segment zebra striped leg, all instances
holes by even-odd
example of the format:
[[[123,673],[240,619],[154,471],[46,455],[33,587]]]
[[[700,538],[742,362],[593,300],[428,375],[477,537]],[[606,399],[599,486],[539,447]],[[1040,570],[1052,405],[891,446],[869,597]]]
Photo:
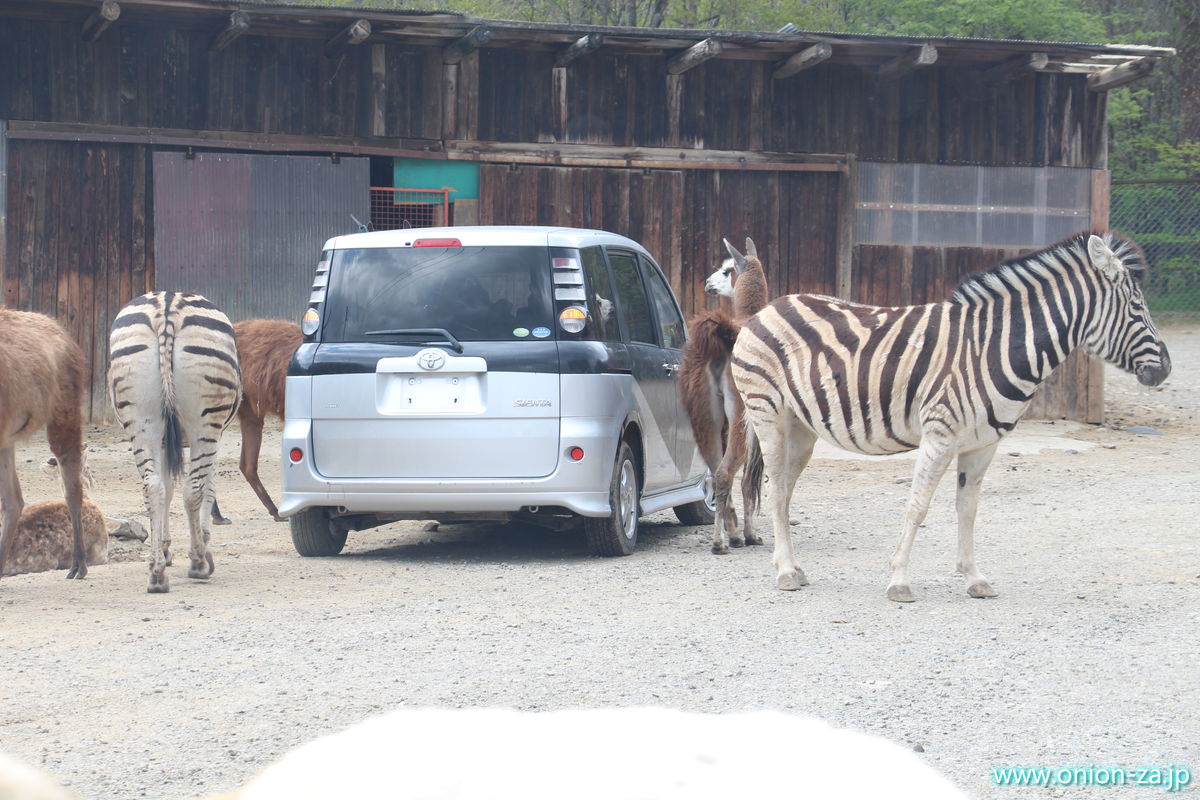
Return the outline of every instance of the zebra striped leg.
[[[816,441],[815,434],[787,411],[769,418],[765,423],[755,416],[755,433],[759,440],[764,462],[764,470],[770,481],[769,499],[774,537],[773,561],[777,575],[777,588],[784,590],[795,590],[809,583],[796,559],[790,533],[789,508],[796,481],[810,460]]]
[[[193,439],[196,443],[190,448],[188,473],[185,485],[185,502],[191,539],[189,578],[206,579],[210,577],[215,567],[209,546],[214,498],[212,471],[218,448],[218,442],[204,439]]]
[[[968,595],[975,598],[989,598],[998,596],[985,577],[977,568],[974,555],[974,526],[982,478],[993,457],[998,443],[969,452],[960,453],[958,459],[958,487],[956,495],[956,506],[959,528],[957,570],[966,577]]]
[[[918,528],[926,517],[930,501],[938,483],[947,468],[954,453],[951,443],[944,435],[926,432],[918,451],[913,481],[901,535],[890,562],[891,576],[887,590],[887,597],[896,602],[913,602],[915,598],[910,586],[907,571],[911,549]]]
[[[169,580],[164,569],[171,564],[170,553],[169,509],[173,491],[173,482],[169,480],[165,482],[155,467],[155,462],[147,462],[142,467],[143,492],[151,519],[150,555],[148,593],[169,593]],[[166,463],[160,459],[157,463]]]

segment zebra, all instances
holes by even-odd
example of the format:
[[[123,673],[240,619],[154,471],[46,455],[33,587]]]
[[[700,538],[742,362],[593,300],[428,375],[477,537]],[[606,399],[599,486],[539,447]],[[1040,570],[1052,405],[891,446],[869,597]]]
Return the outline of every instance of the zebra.
[[[175,292],[152,292],[131,301],[115,316],[110,336],[109,393],[116,416],[131,441],[134,459],[142,479],[144,496],[151,522],[151,543],[149,593],[169,592],[165,567],[171,564],[168,513],[175,482],[183,472],[184,437],[190,444],[184,492],[191,539],[189,578],[206,579],[213,573],[213,558],[208,545],[213,503],[212,471],[221,435],[236,414],[243,390],[233,327],[223,313],[201,295]]]
[[[820,295],[789,295],[775,301],[745,323],[732,351],[733,374],[770,482],[777,588],[793,591],[808,583],[793,554],[787,514],[795,484],[818,438],[852,452],[880,455],[917,450],[913,482],[900,537],[891,561],[887,598],[900,603],[915,600],[907,573],[911,546],[941,476],[957,454],[958,571],[965,576],[971,598],[996,597],[996,592],[975,564],[973,532],[981,479],[1002,437],[1015,426],[1042,381],[1078,347],[1133,374],[1146,386],[1160,385],[1171,372],[1171,360],[1146,308],[1139,281],[1148,266],[1142,249],[1123,235],[1110,231],[1099,235],[1084,233],[963,280],[945,302],[905,307],[881,307],[851,303]]]

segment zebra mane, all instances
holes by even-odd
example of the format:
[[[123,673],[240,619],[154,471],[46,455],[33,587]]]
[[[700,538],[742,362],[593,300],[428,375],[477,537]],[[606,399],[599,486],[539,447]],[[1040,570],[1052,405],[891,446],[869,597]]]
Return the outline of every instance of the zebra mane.
[[[1093,234],[1085,231],[1074,235],[1041,250],[1005,261],[991,269],[970,275],[961,281],[950,296],[953,301],[968,301],[977,293],[991,294],[993,289],[1002,289],[1007,283],[1006,279],[1028,269],[1050,262],[1067,265],[1072,269],[1078,269],[1077,264],[1090,264],[1087,248],[1087,240]],[[1148,262],[1144,252],[1139,245],[1120,232],[1111,230],[1098,234],[1136,280],[1140,281],[1148,269]]]

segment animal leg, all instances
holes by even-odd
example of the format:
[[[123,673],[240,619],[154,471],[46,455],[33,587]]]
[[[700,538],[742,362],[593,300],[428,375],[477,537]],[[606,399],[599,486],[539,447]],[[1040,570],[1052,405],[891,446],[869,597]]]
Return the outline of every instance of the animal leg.
[[[957,570],[966,577],[968,595],[975,598],[986,598],[997,597],[996,593],[975,563],[974,548],[974,526],[982,478],[995,453],[998,443],[974,451],[958,454],[958,487],[956,495],[956,506],[959,530]]]
[[[891,574],[886,597],[896,602],[913,602],[915,598],[910,586],[907,570],[911,549],[918,528],[925,519],[930,501],[938,482],[948,466],[953,454],[949,440],[927,432],[918,451],[913,481],[901,535],[890,562]]]
[[[747,544],[761,544],[761,540],[752,536],[748,541],[737,529],[737,523],[730,499],[734,476],[744,463],[746,454],[746,438],[742,414],[738,413],[731,417],[733,421],[729,427],[728,443],[726,449],[714,478],[714,493],[717,510],[717,530],[718,536],[713,545],[713,553],[719,552],[717,548],[726,542],[733,547],[741,547]],[[749,514],[744,503],[743,512],[746,516],[743,523],[749,528]],[[745,491],[743,497],[745,503]]]
[[[773,560],[777,576],[777,587],[782,590],[795,590],[809,583],[796,559],[790,533],[789,508],[796,481],[811,457],[816,440],[815,434],[787,413],[765,416],[754,415],[754,431],[759,440],[764,460],[764,470],[770,483],[768,503],[771,509],[772,524],[775,542]]]
[[[151,519],[150,551],[148,593],[169,593],[169,580],[164,568],[170,565],[169,507],[173,491],[173,482],[164,481],[151,464],[145,464],[143,468],[143,491]]]
[[[82,476],[83,448],[81,427],[76,409],[71,409],[76,411],[76,419],[52,421],[47,430],[48,444],[58,460],[68,510],[72,525],[73,540],[72,563],[67,575],[67,579],[84,579],[88,571],[86,554],[82,534]]]
[[[0,576],[4,575],[4,569],[9,550],[18,525],[20,516],[24,505],[15,465],[15,447],[11,445],[0,449],[0,507],[3,511],[3,524],[0,530]]]
[[[215,497],[214,495],[212,510],[212,524],[217,525],[229,525],[232,521],[221,513]]]
[[[238,415],[242,438],[240,457],[240,470],[266,509],[275,521],[287,521],[278,514],[278,510],[258,475],[258,465],[263,429],[263,419],[255,416],[249,407],[249,403],[244,403],[239,409]]]
[[[209,544],[212,509],[214,501],[212,466],[217,453],[217,444],[205,442],[203,448],[193,447],[190,453],[188,474],[185,486],[185,502],[191,539],[189,578],[206,579],[212,575],[214,564]]]

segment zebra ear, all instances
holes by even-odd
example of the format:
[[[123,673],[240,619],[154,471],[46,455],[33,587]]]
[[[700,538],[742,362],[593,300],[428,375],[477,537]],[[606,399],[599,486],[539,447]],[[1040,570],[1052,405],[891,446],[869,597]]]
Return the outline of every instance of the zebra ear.
[[[756,247],[753,241],[750,237],[746,237],[746,255],[757,258],[758,257]]]
[[[727,239],[722,239],[728,251],[734,260],[736,273],[739,275],[743,273],[746,267],[745,257],[732,246]]]
[[[1093,265],[1111,280],[1117,280],[1126,269],[1122,262],[1108,246],[1101,237],[1092,234],[1088,241],[1088,251],[1090,259]]]

